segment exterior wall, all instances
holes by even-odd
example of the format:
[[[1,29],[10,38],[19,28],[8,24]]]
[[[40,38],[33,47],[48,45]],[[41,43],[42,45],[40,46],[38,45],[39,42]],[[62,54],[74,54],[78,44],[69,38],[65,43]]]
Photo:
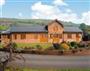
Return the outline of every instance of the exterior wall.
[[[64,30],[62,26],[56,22],[52,22],[52,23],[48,25],[48,35],[49,41],[47,42],[54,43],[61,43],[63,39],[63,30]],[[56,36],[55,35],[57,34],[58,36],[62,36],[62,38],[58,37],[50,37],[50,35]]]
[[[21,39],[21,34],[24,34],[22,33],[13,33],[11,36],[11,38],[12,42],[19,43],[49,43],[47,42],[52,43],[61,43],[63,41],[69,42],[73,41],[80,42],[82,39],[82,34],[80,33],[63,33],[65,34],[61,33],[63,34],[59,34],[57,35],[62,35],[62,37],[54,37],[55,34],[52,34],[53,37],[50,37],[50,34],[44,33],[26,33],[26,38],[25,39]],[[11,40],[7,37],[9,36],[10,38],[10,35],[2,35],[1,38],[2,41],[0,41],[4,44],[8,44],[10,41]],[[71,34],[72,36],[72,38],[68,38],[68,34]],[[15,34],[17,34],[17,39],[14,39]],[[79,37],[76,37],[76,34],[79,34]]]
[[[64,41],[69,42],[73,41],[80,42],[82,39],[82,34],[80,33],[64,33]],[[72,38],[68,38],[68,34],[71,34],[72,36]],[[77,34],[81,37],[76,37],[76,35]]]
[[[13,33],[11,36],[12,38],[12,42],[19,43],[44,43],[42,42],[47,43],[48,41],[48,37],[44,37],[48,34],[46,33]],[[26,35],[26,38],[25,39],[21,39],[21,34],[23,35],[24,34]],[[17,39],[14,39],[14,36],[17,35]]]
[[[82,33],[79,33],[79,36],[81,37],[77,38],[76,37],[76,42],[78,42],[82,41]]]
[[[64,29],[63,28],[63,27],[56,22],[51,23],[53,24],[48,25],[48,32],[50,33],[54,33],[52,34],[56,33],[55,34],[57,33],[62,34]],[[57,29],[55,31],[55,26]]]
[[[58,37],[50,37],[50,35],[49,33],[48,42],[53,43],[61,43],[63,40],[63,34],[62,34],[57,34],[61,36],[62,35],[62,38]],[[53,36],[55,35],[54,33]]]
[[[61,43],[63,41],[69,42],[73,41],[80,42],[82,39],[82,33],[73,33],[75,32],[71,33],[67,33],[63,32],[64,30],[63,26],[61,26],[63,25],[55,21],[54,21],[52,22],[48,25],[48,33],[13,33],[9,35],[11,37],[8,38],[8,34],[6,35],[1,35],[1,37],[2,43],[6,43],[5,44],[10,42],[10,39],[12,42],[19,43]],[[25,39],[21,39],[21,35],[25,35],[26,36]],[[71,34],[72,36],[72,38],[68,38],[68,34]],[[79,36],[77,39],[76,34],[79,34]],[[17,39],[14,38],[16,34],[17,38]]]

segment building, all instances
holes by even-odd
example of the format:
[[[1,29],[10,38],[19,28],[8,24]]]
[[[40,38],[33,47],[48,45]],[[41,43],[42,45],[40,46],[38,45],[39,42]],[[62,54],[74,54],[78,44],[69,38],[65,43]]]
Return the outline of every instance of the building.
[[[67,27],[63,26],[63,25],[60,21],[56,20],[49,22],[48,25],[40,26],[41,25],[31,26],[13,26],[9,29],[5,31],[2,31],[1,34],[1,43],[6,44],[11,43],[9,42],[22,43],[60,43],[64,41],[69,42],[73,41],[80,42],[82,39],[82,31],[77,27]]]

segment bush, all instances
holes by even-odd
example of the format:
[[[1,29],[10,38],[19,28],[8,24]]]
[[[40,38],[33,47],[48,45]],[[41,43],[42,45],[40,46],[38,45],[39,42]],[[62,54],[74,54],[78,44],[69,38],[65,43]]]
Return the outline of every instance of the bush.
[[[86,42],[81,42],[77,45],[81,48],[83,48],[88,47],[88,43]]]
[[[17,51],[20,52],[24,49],[22,48],[18,48],[16,43],[13,42],[13,43],[8,44],[7,46],[8,48],[6,49],[11,48],[13,49],[13,51]]]
[[[16,43],[12,43],[12,46],[15,50],[17,48],[17,44]]]
[[[54,49],[59,49],[60,48],[60,44],[56,43],[53,44]]]
[[[36,49],[41,50],[43,48],[39,45],[36,45]]]
[[[70,42],[69,44],[71,49],[77,49],[78,45],[78,43],[73,41],[74,42]]]
[[[68,50],[70,48],[68,44],[64,42],[65,43],[61,43],[60,46],[59,50],[60,49]]]
[[[70,45],[73,47],[77,46],[77,42],[70,42]]]

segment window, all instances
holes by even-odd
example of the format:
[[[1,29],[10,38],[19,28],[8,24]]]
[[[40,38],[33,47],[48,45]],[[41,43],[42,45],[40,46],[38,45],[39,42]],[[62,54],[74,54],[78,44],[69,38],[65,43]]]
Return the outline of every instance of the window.
[[[6,35],[3,35],[3,38],[6,38]]]
[[[17,39],[17,34],[14,34],[14,39]]]
[[[50,38],[53,38],[53,36],[54,35],[50,34]]]
[[[76,34],[76,38],[80,38],[79,34]]]
[[[34,34],[34,38],[37,39],[38,38],[38,34]]]
[[[3,38],[8,39],[10,38],[10,35],[3,35]]]
[[[26,34],[21,34],[21,39],[26,39]]]
[[[48,35],[46,34],[43,36],[46,38],[48,38]]]
[[[58,34],[54,34],[54,38],[58,38]]]
[[[68,38],[71,39],[72,38],[72,34],[68,34]]]
[[[62,34],[50,34],[50,38],[62,38]]]
[[[59,38],[62,38],[62,34],[59,34]]]
[[[47,38],[49,36],[46,34],[42,34],[41,37],[43,38]]]
[[[7,35],[7,38],[10,39],[10,35]]]

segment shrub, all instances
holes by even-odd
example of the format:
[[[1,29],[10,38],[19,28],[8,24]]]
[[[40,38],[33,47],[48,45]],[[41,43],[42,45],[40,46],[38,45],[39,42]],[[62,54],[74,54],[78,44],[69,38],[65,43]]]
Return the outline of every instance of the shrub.
[[[54,49],[59,49],[60,48],[60,44],[56,43],[53,44]]]
[[[11,44],[14,49],[18,48],[17,47],[17,44],[15,43],[13,43]]]
[[[9,43],[9,44],[3,48],[7,49],[11,49],[10,48],[14,50],[16,50],[17,45],[15,44],[17,43],[11,43],[13,42]]]
[[[88,43],[86,42],[81,42],[77,45],[81,48],[83,48],[88,47]]]
[[[70,42],[69,44],[71,49],[76,49],[78,47],[78,43],[73,41],[74,42]]]
[[[16,43],[12,42],[14,43],[7,44],[9,45],[6,47],[11,48],[14,50],[12,51],[16,51],[20,52],[24,49],[22,48],[18,48]]]
[[[59,50],[60,49],[68,50],[70,48],[68,44],[66,43],[61,43],[60,46]]]
[[[70,45],[73,47],[77,46],[77,42],[70,42]]]
[[[36,45],[36,49],[41,50],[43,48],[39,45]]]

